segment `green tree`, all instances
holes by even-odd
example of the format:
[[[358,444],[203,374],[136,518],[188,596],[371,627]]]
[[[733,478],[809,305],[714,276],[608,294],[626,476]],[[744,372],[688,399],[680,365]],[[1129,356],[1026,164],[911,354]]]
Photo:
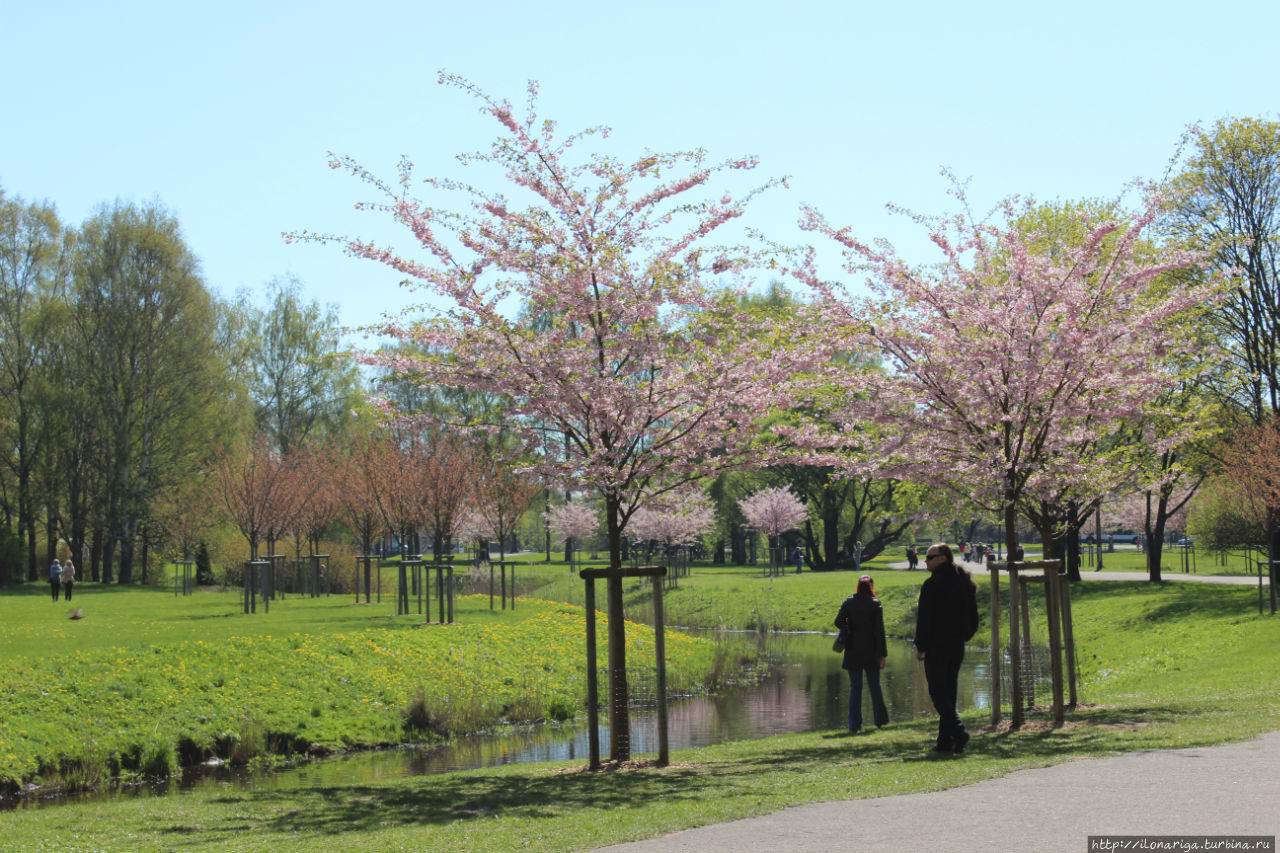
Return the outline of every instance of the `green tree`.
[[[42,372],[51,341],[50,314],[65,274],[63,228],[53,206],[47,203],[26,203],[20,198],[7,198],[0,189],[0,404],[5,408],[0,421],[0,438],[6,446],[5,463],[13,480],[12,494],[7,487],[1,496],[6,517],[17,515],[16,537],[27,544],[27,576],[34,580],[39,572],[36,563],[36,506],[35,481],[40,451]],[[0,584],[14,581],[7,564],[0,566]]]
[[[1209,131],[1193,129],[1171,185],[1177,202],[1170,224],[1178,234],[1210,256],[1209,270],[1233,276],[1233,286],[1212,316],[1213,327],[1235,370],[1217,373],[1214,389],[1242,424],[1265,426],[1280,408],[1280,123],[1253,118],[1218,120]],[[1267,516],[1269,560],[1280,560],[1280,506],[1270,506]]]
[[[251,348],[251,389],[259,430],[268,433],[283,454],[304,443],[313,435],[339,432],[360,397],[359,378],[354,362],[340,349],[337,335],[338,319],[335,309],[302,300],[300,283],[295,278],[274,279],[268,286],[273,298],[265,311],[248,310]]]
[[[176,219],[157,205],[137,206],[118,203],[93,215],[80,230],[73,265],[74,374],[85,393],[85,404],[98,425],[97,462],[102,476],[100,501],[103,533],[102,581],[112,581],[115,550],[119,547],[119,582],[132,582],[135,543],[155,495],[197,467],[222,425],[228,388],[226,364],[214,338],[218,319],[215,305],[198,272],[198,261],[186,245]]]

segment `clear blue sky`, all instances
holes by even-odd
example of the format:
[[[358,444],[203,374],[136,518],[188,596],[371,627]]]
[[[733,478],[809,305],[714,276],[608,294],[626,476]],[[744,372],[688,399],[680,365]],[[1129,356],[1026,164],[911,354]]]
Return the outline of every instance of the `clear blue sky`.
[[[1229,116],[1276,117],[1280,104],[1280,5],[1252,2],[895,3],[891,2],[524,2],[455,3],[331,2],[112,3],[0,0],[0,185],[7,194],[55,202],[64,221],[77,225],[104,201],[159,201],[176,214],[212,288],[226,295],[290,273],[301,279],[310,298],[337,305],[344,323],[365,325],[416,300],[389,271],[320,246],[284,244],[280,233],[299,229],[408,240],[350,205],[373,196],[363,184],[326,166],[326,151],[348,154],[390,178],[400,153],[415,160],[420,177],[457,174],[453,154],[485,148],[498,129],[467,96],[436,84],[439,68],[467,76],[494,95],[521,102],[527,78],[542,86],[541,111],[568,131],[603,123],[615,129],[608,148],[615,155],[703,146],[717,159],[753,153],[762,159],[761,175],[790,175],[792,188],[760,199],[753,222],[786,243],[801,239],[794,225],[800,203],[810,203],[865,238],[888,237],[912,260],[928,261],[917,226],[885,212],[887,201],[930,213],[951,212],[940,166],[970,178],[979,208],[1013,192],[1043,199],[1113,196],[1133,178],[1159,178],[1186,124]]]

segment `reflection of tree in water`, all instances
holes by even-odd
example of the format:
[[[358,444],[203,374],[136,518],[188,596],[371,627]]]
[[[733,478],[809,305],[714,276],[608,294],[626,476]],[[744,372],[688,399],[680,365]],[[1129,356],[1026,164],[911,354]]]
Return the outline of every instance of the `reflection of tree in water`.
[[[791,635],[732,634],[719,639],[727,644],[748,643],[774,665],[766,679],[755,685],[728,688],[713,696],[674,698],[669,709],[670,747],[680,749],[785,732],[842,730],[847,723],[848,675],[841,667],[841,655],[831,651],[832,635]],[[577,722],[556,726],[531,726],[503,733],[461,738],[446,745],[418,750],[398,749],[326,759],[291,771],[252,775],[241,769],[218,768],[185,777],[182,785],[238,783],[248,787],[281,787],[358,782],[526,762],[580,759],[585,763],[588,752],[584,713]],[[906,641],[889,639],[887,668],[880,675],[892,723],[933,714],[921,663],[915,659],[914,647]],[[632,718],[632,746],[634,753],[651,753],[657,750],[656,723],[653,714],[652,666],[633,669],[633,684],[637,687]],[[969,714],[988,705],[987,653],[975,648],[968,650],[959,683],[961,712]],[[870,720],[870,701],[864,690],[864,715]],[[608,737],[607,726],[602,725],[601,740]],[[164,792],[147,788],[149,795]]]

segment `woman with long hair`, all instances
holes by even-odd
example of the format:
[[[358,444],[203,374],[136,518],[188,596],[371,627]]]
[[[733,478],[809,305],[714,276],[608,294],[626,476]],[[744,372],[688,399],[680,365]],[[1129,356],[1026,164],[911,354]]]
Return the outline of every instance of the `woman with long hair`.
[[[855,594],[843,601],[834,624],[845,635],[845,646],[842,667],[849,672],[851,683],[848,716],[849,732],[858,732],[862,725],[862,683],[865,676],[872,702],[874,723],[879,728],[890,722],[880,683],[880,670],[886,666],[887,650],[882,605],[875,595],[872,577],[864,574],[859,579]]]

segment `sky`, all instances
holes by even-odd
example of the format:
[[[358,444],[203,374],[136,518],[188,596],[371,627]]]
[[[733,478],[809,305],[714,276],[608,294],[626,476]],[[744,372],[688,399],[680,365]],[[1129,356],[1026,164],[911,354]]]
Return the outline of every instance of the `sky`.
[[[382,215],[353,210],[355,202],[377,200],[370,187],[327,165],[329,151],[352,156],[373,172],[393,180],[400,155],[409,156],[419,177],[457,177],[496,188],[497,175],[460,167],[455,155],[486,148],[500,128],[468,95],[436,83],[440,69],[467,77],[491,95],[523,105],[526,80],[540,83],[539,113],[569,131],[606,124],[614,131],[600,149],[625,159],[643,152],[705,148],[713,159],[759,156],[758,177],[788,177],[789,188],[768,192],[751,206],[748,221],[783,244],[810,240],[795,225],[804,203],[866,240],[886,237],[912,262],[934,261],[919,225],[886,209],[890,203],[926,214],[955,213],[942,167],[969,182],[969,198],[978,212],[1013,194],[1047,201],[1115,197],[1132,181],[1162,177],[1188,124],[1236,117],[1280,118],[1279,4],[1225,0],[1218,3],[1086,1],[1068,3],[842,2],[513,2],[464,3],[414,2],[80,2],[0,0],[0,187],[8,197],[51,200],[65,223],[77,225],[103,204],[159,202],[176,216],[211,288],[228,299],[243,290],[260,305],[272,278],[296,276],[307,298],[335,308],[346,326],[366,326],[430,300],[400,286],[400,276],[370,261],[346,257],[336,245],[285,243],[284,232],[308,231],[376,239],[413,255],[412,239]],[[834,257],[822,273],[841,278]]]

